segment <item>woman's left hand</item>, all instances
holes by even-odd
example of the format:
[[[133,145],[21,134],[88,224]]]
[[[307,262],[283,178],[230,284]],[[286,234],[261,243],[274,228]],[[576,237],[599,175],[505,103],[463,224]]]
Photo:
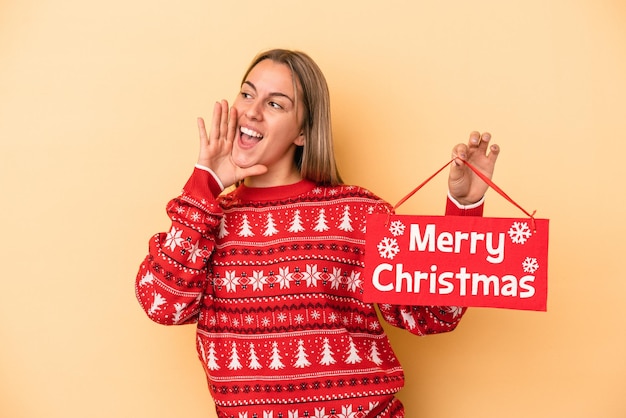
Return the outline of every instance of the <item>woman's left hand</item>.
[[[468,144],[459,144],[454,147],[452,154],[453,162],[452,161],[448,182],[449,189],[451,196],[464,206],[478,202],[484,195],[489,186],[479,177],[465,164],[463,160],[467,161],[487,177],[491,180],[494,170],[496,161],[500,150],[499,146],[495,144],[489,145],[491,136],[488,132],[482,133],[474,131],[470,135]]]

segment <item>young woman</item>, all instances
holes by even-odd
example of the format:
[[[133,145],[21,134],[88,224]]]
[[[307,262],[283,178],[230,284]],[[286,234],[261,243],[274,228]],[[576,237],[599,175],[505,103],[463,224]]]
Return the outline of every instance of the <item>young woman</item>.
[[[166,206],[172,222],[170,232],[155,234],[136,278],[137,298],[150,318],[164,325],[197,323],[197,349],[220,418],[285,417],[404,417],[403,406],[394,395],[403,387],[403,371],[384,332],[374,306],[362,301],[366,215],[391,210],[390,205],[365,189],[342,184],[333,154],[329,96],[326,80],[317,65],[303,52],[273,49],[256,56],[243,78],[240,91],[230,111],[226,101],[216,102],[209,134],[202,119],[198,119],[200,146],[198,162],[181,195]],[[489,145],[490,135],[473,132],[467,145],[457,145],[452,152],[457,159],[450,170],[446,214],[481,216],[485,185],[461,160],[469,160],[490,177],[500,148]],[[383,304],[378,307],[386,322],[420,336],[454,330],[464,313],[464,308],[450,307],[400,306]],[[234,191],[223,193],[224,189],[235,185]]]

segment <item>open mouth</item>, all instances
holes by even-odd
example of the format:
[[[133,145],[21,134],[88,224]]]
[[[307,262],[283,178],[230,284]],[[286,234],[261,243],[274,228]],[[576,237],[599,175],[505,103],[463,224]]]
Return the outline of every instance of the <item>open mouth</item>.
[[[263,139],[263,135],[251,129],[244,127],[240,127],[240,133],[241,133],[240,137],[243,144],[253,145],[259,142]]]

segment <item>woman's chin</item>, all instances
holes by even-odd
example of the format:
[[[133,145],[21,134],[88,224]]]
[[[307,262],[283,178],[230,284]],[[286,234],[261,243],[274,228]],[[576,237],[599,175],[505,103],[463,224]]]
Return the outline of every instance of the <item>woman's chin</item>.
[[[239,154],[240,153],[233,152],[232,157],[231,155],[232,161],[236,166],[237,166],[241,168],[247,168],[251,167],[257,163],[250,158],[246,158]]]

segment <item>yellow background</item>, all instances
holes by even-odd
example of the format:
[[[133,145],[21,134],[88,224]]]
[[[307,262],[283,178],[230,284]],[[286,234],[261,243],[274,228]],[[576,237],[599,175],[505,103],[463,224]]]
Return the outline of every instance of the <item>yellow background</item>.
[[[235,98],[243,71],[256,52],[271,47],[297,48],[312,54],[325,72],[331,88],[339,165],[347,182],[362,184],[394,203],[448,160],[452,145],[465,141],[470,130],[489,130],[503,150],[493,180],[526,209],[551,220],[548,313],[473,308],[453,334],[420,338],[392,329],[389,334],[406,369],[408,384],[401,394],[409,416],[427,418],[490,417],[626,417],[626,303],[625,252],[626,5],[621,0],[333,1],[101,1],[5,0],[0,3],[0,171],[2,235],[0,242],[0,416],[14,418],[213,417],[213,409],[200,363],[196,359],[193,327],[166,328],[149,322],[134,298],[134,277],[152,234],[170,227],[163,207],[180,191],[195,162],[197,150],[196,116],[209,117],[214,100]],[[446,175],[439,176],[400,209],[403,213],[442,214]],[[497,217],[524,216],[519,210],[490,190],[485,214]]]

